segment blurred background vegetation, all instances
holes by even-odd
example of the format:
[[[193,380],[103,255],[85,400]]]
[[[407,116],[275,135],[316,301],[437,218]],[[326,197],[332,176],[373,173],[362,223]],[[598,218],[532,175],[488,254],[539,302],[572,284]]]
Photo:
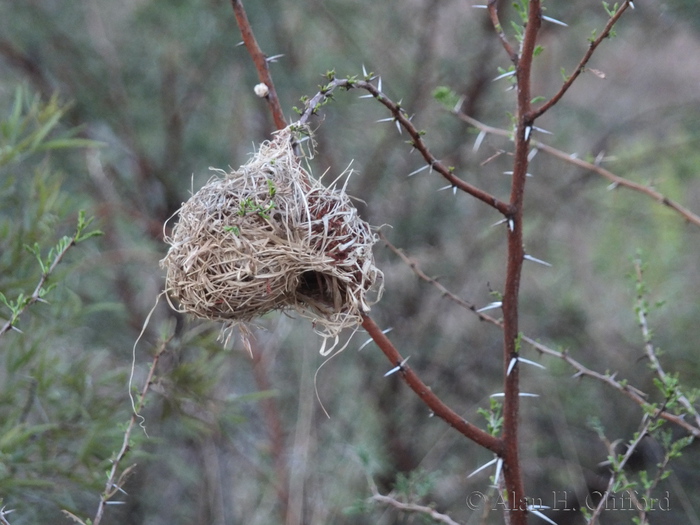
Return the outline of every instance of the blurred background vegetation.
[[[0,290],[9,302],[31,294],[43,274],[36,256],[24,247],[38,245],[44,259],[64,235],[73,236],[81,209],[104,234],[72,246],[50,279],[45,301],[32,304],[0,339],[0,497],[12,524],[70,522],[62,508],[86,519],[94,515],[112,455],[119,448],[131,411],[127,387],[134,343],[162,287],[163,224],[210,176],[209,167],[237,167],[274,130],[268,109],[252,92],[258,76],[243,46],[229,2],[182,0],[0,1]],[[250,356],[236,338],[229,348],[217,341],[220,327],[175,315],[161,300],[137,349],[135,385],[140,387],[159,336],[175,324],[175,336],[160,363],[144,415],[148,435],[137,429],[125,465],[138,464],[102,523],[162,524],[409,523],[412,517],[363,502],[369,495],[368,475],[384,493],[399,485],[467,524],[482,519],[465,502],[471,491],[487,491],[489,473],[466,476],[492,457],[434,418],[396,376],[382,377],[391,365],[358,333],[345,351],[321,367],[320,341],[306,322],[276,314],[261,320]],[[532,161],[526,208],[526,250],[554,266],[526,265],[522,286],[522,331],[554,348],[563,349],[594,370],[615,372],[646,392],[654,391],[634,310],[633,257],[642,254],[651,302],[665,302],[649,316],[664,365],[691,388],[699,382],[700,230],[641,194],[610,188],[602,178],[540,152]],[[268,55],[285,54],[270,67],[284,109],[291,119],[302,95],[313,96],[329,68],[342,76],[362,73],[362,66],[381,75],[385,92],[413,114],[434,154],[472,183],[507,199],[508,142],[490,135],[474,153],[475,133],[431,98],[438,85],[465,96],[464,112],[490,125],[507,129],[514,99],[507,80],[491,82],[508,63],[483,11],[457,1],[413,0],[405,2],[264,0],[245,4],[259,43]],[[637,3],[590,62],[597,74],[584,74],[564,100],[538,123],[552,133],[536,138],[582,158],[598,158],[615,174],[652,186],[696,212],[700,211],[700,13],[694,0]],[[374,123],[385,116],[378,104],[339,92],[317,121],[315,173],[355,168],[348,187],[366,221],[385,227],[387,237],[454,293],[481,307],[503,283],[505,245],[497,213],[463,194],[437,191],[445,182],[428,171],[406,178],[422,164],[391,123]],[[371,313],[427,383],[466,419],[474,422],[502,382],[501,334],[421,281],[390,251],[379,244],[375,252],[386,281],[386,294]],[[628,440],[639,425],[642,409],[590,379],[572,379],[573,370],[528,348],[525,354],[548,368],[523,370],[523,389],[541,396],[523,401],[522,456],[528,492],[555,506],[554,498],[600,490],[599,465],[608,453],[588,421],[597,417],[609,438]],[[598,0],[546,4],[547,14],[569,25],[545,24],[533,75],[534,95],[552,95],[583,54],[592,31],[603,27],[607,15]],[[700,523],[700,455],[692,444],[658,492],[670,491],[670,511],[653,513],[653,523]],[[632,512],[609,512],[602,523],[630,523]],[[577,513],[550,513],[558,523],[580,523]],[[643,465],[655,463],[653,442],[640,460]],[[11,318],[11,307],[0,304],[0,324]],[[488,524],[502,522],[497,511],[484,518]],[[514,16],[503,1],[504,20]],[[331,417],[323,415],[315,389]]]

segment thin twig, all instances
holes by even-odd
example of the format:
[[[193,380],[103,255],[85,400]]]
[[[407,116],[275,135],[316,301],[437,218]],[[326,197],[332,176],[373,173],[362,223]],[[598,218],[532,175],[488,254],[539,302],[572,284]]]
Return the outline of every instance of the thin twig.
[[[145,405],[146,397],[151,386],[157,364],[160,358],[166,350],[167,346],[172,339],[173,335],[161,341],[152,360],[151,365],[139,398],[135,406],[129,422],[124,433],[122,445],[120,449],[111,461],[112,465],[108,474],[108,480],[103,491],[92,525],[99,525],[104,515],[105,507],[108,502],[116,493],[120,491],[121,486],[129,472],[131,467],[125,469],[118,478],[117,474],[120,464],[126,456],[130,449],[130,444],[131,434],[137,422],[141,417],[139,414]]]
[[[569,76],[555,95],[538,108],[531,112],[530,117],[532,121],[540,117],[560,100],[566,93],[578,77],[585,69],[586,65],[598,47],[605,39],[609,37],[614,26],[631,3],[630,0],[625,0],[614,15],[610,19],[599,36],[590,43],[589,47],[577,66],[574,72]]]
[[[530,142],[531,146],[554,157],[581,168],[595,173],[605,178],[611,182],[613,187],[623,187],[646,195],[658,203],[664,205],[677,213],[690,223],[700,227],[700,216],[652,188],[626,179],[617,175],[599,165],[581,159],[571,154],[555,148],[531,137]],[[459,119],[471,125],[482,132],[512,139],[512,132],[507,130],[487,125],[461,112],[453,112]]]
[[[607,508],[606,503],[609,495],[616,481],[616,472],[622,472],[625,466],[636,450],[642,440],[647,434],[650,425],[654,422],[654,418],[646,417],[642,426],[636,438],[629,444],[625,453],[621,460],[611,465],[613,467],[607,487],[602,496],[600,501],[596,507],[589,520],[587,525],[594,525],[603,510]],[[606,443],[608,446],[608,453],[611,458],[617,458],[617,453],[614,443]]]
[[[253,61],[258,74],[259,80],[266,85],[268,89],[268,93],[265,97],[268,102],[276,128],[280,130],[286,127],[287,125],[269,70],[267,57],[260,48],[254,35],[243,6],[241,0],[231,0],[237,23],[242,35],[243,41]]]
[[[14,325],[15,321],[31,306],[36,303],[44,300],[42,296],[44,292],[44,287],[56,268],[62,261],[68,251],[76,245],[81,236],[81,231],[77,231],[70,240],[56,255],[50,266],[42,274],[35,288],[30,297],[26,299],[17,311],[12,313],[10,318],[0,329],[0,336],[13,329],[18,330]]]
[[[586,376],[597,380],[609,386],[618,391],[642,407],[648,407],[647,395],[641,390],[631,385],[626,381],[617,381],[616,374],[600,373],[590,369],[570,356],[567,352],[563,352],[552,349],[541,343],[527,336],[523,336],[522,340],[540,352],[561,359],[577,371],[574,377],[581,377]],[[700,437],[700,427],[696,427],[684,420],[683,418],[662,409],[656,409],[652,415],[655,417],[662,418],[683,428],[696,437]]]
[[[449,516],[438,512],[430,506],[421,505],[413,503],[405,503],[397,500],[389,495],[383,495],[378,493],[374,493],[371,499],[377,502],[389,505],[401,511],[422,514],[431,518],[432,520],[449,525],[461,525]]]
[[[652,341],[652,335],[647,322],[647,313],[646,302],[642,293],[643,272],[641,262],[637,258],[634,262],[637,284],[639,290],[636,307],[638,316],[639,325],[643,335],[645,352],[651,364],[652,368],[664,385],[668,385],[670,379],[664,370],[662,365],[658,357]],[[674,386],[675,395],[678,401],[686,410],[688,414],[693,416],[698,427],[700,427],[700,415],[688,398],[683,394],[677,386]]]
[[[498,0],[489,0],[488,5],[488,12],[495,31],[501,42],[512,63],[517,67],[519,60],[518,54],[509,41],[505,33],[498,17],[497,4]]]
[[[447,297],[454,302],[478,316],[480,320],[488,322],[496,325],[502,328],[502,322],[482,312],[479,312],[475,305],[461,298],[452,292],[435,279],[424,273],[415,260],[405,254],[403,250],[398,248],[391,243],[381,231],[378,235],[388,248],[403,260],[419,278],[432,285],[440,291],[443,296]]]

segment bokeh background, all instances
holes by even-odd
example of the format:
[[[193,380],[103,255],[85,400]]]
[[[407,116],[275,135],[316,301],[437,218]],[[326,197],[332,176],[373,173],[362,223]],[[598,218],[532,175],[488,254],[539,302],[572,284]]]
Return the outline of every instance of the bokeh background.
[[[85,209],[105,235],[73,247],[55,277],[48,304],[37,304],[23,315],[16,330],[0,336],[0,494],[11,524],[70,522],[61,508],[85,518],[93,517],[112,454],[119,448],[131,411],[127,386],[134,343],[163,285],[163,223],[212,175],[208,167],[238,167],[274,129],[267,105],[252,92],[258,80],[228,2],[207,0],[0,0],[0,120],[8,120],[20,92],[25,114],[55,98],[67,111],[50,136],[98,140],[102,146],[33,152],[0,166],[0,289],[8,298],[32,291],[42,272],[26,246],[38,242],[45,252],[74,228],[78,210]],[[469,479],[466,475],[493,458],[431,415],[397,376],[382,377],[391,365],[361,332],[331,361],[319,356],[320,340],[306,321],[276,313],[260,320],[250,357],[237,337],[227,347],[217,340],[220,326],[176,315],[161,299],[136,350],[136,385],[142,385],[159,334],[174,329],[176,334],[158,368],[144,414],[147,433],[137,430],[125,465],[138,464],[102,523],[125,524],[418,523],[416,518],[367,502],[371,480],[384,494],[398,487],[464,523],[501,523],[502,513],[470,510],[467,499],[474,491],[489,492],[489,470]],[[540,152],[532,161],[526,199],[526,251],[553,266],[526,264],[521,293],[522,331],[600,372],[613,372],[658,399],[635,314],[634,257],[642,257],[651,305],[650,322],[664,365],[690,390],[699,385],[700,229],[642,194],[611,187],[602,177]],[[475,152],[476,132],[447,111],[431,94],[440,85],[464,96],[463,112],[492,126],[508,129],[515,99],[508,80],[492,81],[509,64],[483,10],[455,0],[246,2],[247,13],[261,47],[269,56],[284,54],[270,66],[283,109],[291,120],[302,96],[313,96],[331,68],[340,76],[361,74],[363,66],[381,76],[383,91],[412,113],[433,153],[466,180],[507,200],[510,142],[490,135]],[[697,213],[700,209],[700,16],[695,0],[639,1],[596,54],[569,94],[537,123],[549,132],[535,138],[583,159],[598,159],[615,174],[653,187]],[[438,190],[446,184],[435,172],[406,176],[423,165],[392,123],[375,122],[388,115],[380,104],[340,91],[315,121],[317,152],[311,164],[316,175],[354,169],[348,185],[362,216],[455,294],[480,307],[491,302],[504,283],[505,237],[496,212],[467,195]],[[523,369],[523,390],[541,395],[522,402],[522,457],[528,493],[558,508],[601,488],[607,451],[589,422],[596,417],[610,440],[629,440],[640,425],[642,409],[618,393],[589,379],[574,379],[571,367],[524,347],[525,356],[547,367]],[[501,334],[421,280],[380,242],[375,251],[387,291],[371,313],[427,384],[466,419],[486,425],[478,412],[501,387]],[[546,14],[569,25],[544,24],[533,75],[533,94],[551,97],[586,50],[592,31],[602,29],[608,16],[599,1],[546,2]],[[656,493],[670,498],[670,510],[651,513],[652,523],[700,523],[698,446],[690,445]],[[636,468],[652,467],[660,447],[652,438],[642,451]],[[604,512],[603,523],[631,523],[633,511]],[[579,513],[563,511],[548,514],[559,523],[582,523]],[[504,26],[517,15],[502,1]],[[27,125],[39,127],[45,120],[38,109]]]

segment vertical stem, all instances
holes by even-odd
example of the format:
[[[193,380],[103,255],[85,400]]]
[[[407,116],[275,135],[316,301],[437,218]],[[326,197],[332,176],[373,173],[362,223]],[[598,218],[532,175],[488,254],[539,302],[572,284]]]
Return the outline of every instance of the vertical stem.
[[[541,20],[541,9],[539,0],[530,0],[528,20],[516,69],[517,89],[517,126],[515,134],[514,166],[510,200],[510,213],[508,217],[507,249],[508,254],[503,304],[504,348],[504,387],[505,394],[503,431],[504,455],[503,469],[506,490],[511,509],[510,522],[514,525],[525,525],[527,521],[527,506],[519,458],[518,434],[519,416],[519,368],[517,362],[519,333],[518,320],[519,316],[518,305],[521,275],[524,258],[523,237],[523,205],[526,176],[528,164],[529,142],[533,123],[530,114],[531,87],[530,82],[531,68],[536,39]]]
[[[285,437],[282,422],[280,418],[278,406],[274,397],[260,399],[261,414],[266,427],[270,444],[270,452],[274,466],[275,478],[274,487],[280,507],[280,513],[284,521],[288,520],[289,496],[289,475],[286,457],[285,444]],[[253,353],[253,375],[259,392],[271,391],[273,387],[268,376],[268,358],[266,349],[255,346]]]
[[[166,339],[162,340],[159,345],[154,356],[142,390],[134,406],[130,420],[124,433],[122,445],[116,455],[111,461],[112,464],[108,474],[108,479],[104,491],[101,496],[95,516],[92,522],[93,525],[99,525],[102,521],[107,503],[121,488],[121,480],[116,475],[122,461],[130,451],[131,433],[141,417],[140,414],[145,405],[146,398],[151,386],[156,368],[160,358],[166,350],[169,343],[173,336],[171,336]],[[127,471],[123,471],[121,476],[124,477]]]
[[[287,125],[269,70],[267,58],[259,46],[253,32],[241,1],[239,0],[231,0],[236,20],[242,35],[243,41],[253,61],[258,73],[259,80],[266,85],[269,91],[267,96],[265,97],[268,101],[275,125],[278,130],[284,129]]]
[[[289,494],[289,474],[287,460],[285,452],[285,437],[278,407],[274,399],[270,398],[261,400],[261,406],[264,420],[268,431],[275,472],[275,488],[283,521],[287,523],[297,523],[300,517],[295,517],[290,513]],[[245,45],[258,73],[259,80],[269,88],[266,96],[275,126],[279,130],[286,128],[288,123],[284,117],[269,69],[267,58],[258,44],[241,0],[231,0],[233,11]],[[255,380],[260,391],[269,391],[271,386],[267,373],[267,357],[262,349],[258,349],[253,353],[254,365],[253,369]]]

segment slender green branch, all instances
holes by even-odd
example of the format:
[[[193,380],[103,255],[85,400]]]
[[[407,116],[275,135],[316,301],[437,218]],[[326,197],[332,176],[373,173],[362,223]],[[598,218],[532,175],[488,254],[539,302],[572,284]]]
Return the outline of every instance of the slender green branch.
[[[131,435],[133,430],[141,416],[139,415],[145,405],[147,395],[150,390],[157,365],[159,360],[166,350],[169,343],[172,339],[174,334],[162,340],[161,341],[152,360],[144,385],[134,407],[130,420],[124,433],[122,445],[120,449],[111,461],[111,467],[108,473],[108,478],[97,509],[92,525],[99,525],[103,518],[106,506],[113,496],[120,492],[123,484],[133,468],[133,466],[126,468],[118,475],[120,465],[130,450]]]
[[[29,308],[37,302],[46,302],[45,297],[49,290],[46,286],[50,278],[69,250],[81,242],[91,237],[101,235],[100,230],[86,231],[93,219],[86,219],[85,212],[80,210],[78,220],[78,224],[75,234],[71,237],[63,237],[49,253],[46,261],[41,255],[39,246],[35,245],[28,248],[35,256],[39,262],[42,272],[41,276],[33,292],[27,296],[21,294],[16,300],[11,301],[0,292],[0,301],[12,311],[10,317],[0,329],[0,337],[11,330],[22,332],[17,326],[20,316]]]
[[[635,274],[638,292],[635,308],[637,313],[639,325],[643,336],[645,353],[652,369],[664,385],[673,391],[673,396],[694,419],[698,427],[700,427],[700,415],[688,398],[682,392],[678,386],[674,384],[673,380],[665,371],[657,355],[652,339],[652,335],[647,320],[647,314],[646,301],[643,292],[644,288],[642,263],[638,258],[634,262]]]
[[[529,117],[533,121],[541,116],[558,102],[562,99],[579,76],[584,71],[587,64],[596,50],[604,40],[610,36],[614,26],[623,14],[631,4],[631,0],[625,0],[614,14],[610,18],[600,35],[595,39],[591,41],[589,47],[572,74],[568,76],[558,92],[538,108],[531,112]]]
[[[607,500],[618,478],[618,473],[622,473],[625,466],[636,451],[637,453],[637,448],[643,439],[647,436],[649,428],[654,422],[654,418],[646,418],[643,423],[641,429],[637,432],[636,436],[628,446],[623,456],[618,461],[615,447],[615,443],[611,443],[606,440],[606,444],[608,448],[608,454],[612,461],[612,472],[606,488],[598,504],[594,510],[588,521],[588,525],[595,525],[601,514],[607,507]]]

